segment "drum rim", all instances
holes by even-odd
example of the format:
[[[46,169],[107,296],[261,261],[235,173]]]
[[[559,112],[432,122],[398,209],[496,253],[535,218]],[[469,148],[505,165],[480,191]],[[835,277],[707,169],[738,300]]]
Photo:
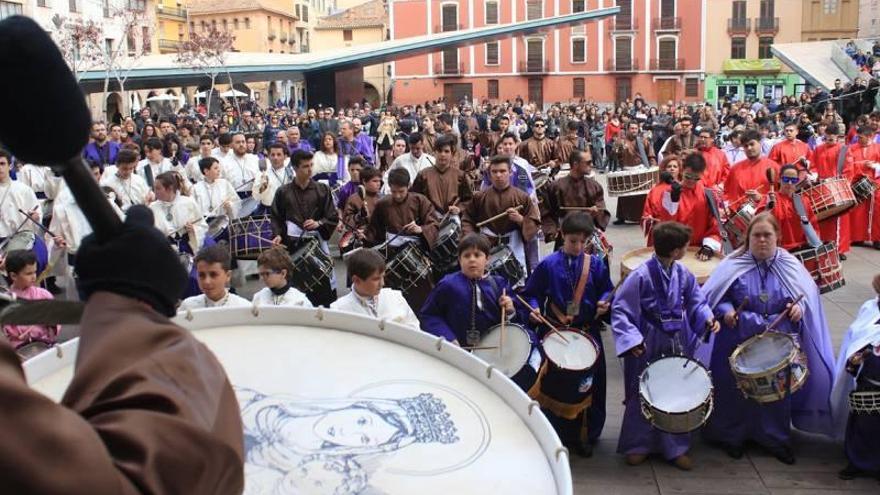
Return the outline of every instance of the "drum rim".
[[[700,426],[706,422],[713,408],[714,400],[714,383],[712,380],[712,375],[711,370],[698,360],[681,355],[671,355],[659,357],[653,360],[648,363],[638,377],[639,391],[639,398],[642,403],[654,410],[670,416],[688,415],[704,407],[709,406],[709,412],[704,419]],[[643,397],[641,393],[643,380],[643,376],[650,366],[656,362],[672,358],[682,358],[701,367],[709,379],[709,393],[704,401],[688,411],[678,412],[667,411],[656,406]],[[657,426],[652,423],[655,428]]]
[[[786,368],[802,351],[796,340],[789,334],[782,332],[772,330],[760,333],[752,336],[744,341],[735,348],[729,359],[731,369],[735,376],[752,377],[758,377],[776,373]],[[758,372],[746,372],[739,370],[736,366],[736,360],[742,353],[745,348],[752,343],[768,337],[769,336],[775,337],[781,336],[789,340],[792,344],[792,348],[787,357],[788,360],[771,368]]]
[[[509,329],[512,327],[516,328],[526,336],[530,345],[529,349],[526,353],[523,363],[524,366],[528,366],[528,360],[531,355],[533,342],[532,342],[529,334],[525,326],[515,323],[505,323],[504,325],[505,329]],[[490,333],[495,329],[503,326],[499,323],[488,328],[484,337]],[[470,353],[488,365],[492,364],[480,357],[476,350]],[[521,371],[522,368],[513,371],[512,375],[507,376],[511,378]]]
[[[445,340],[395,322],[346,311],[321,308],[245,306],[241,307],[196,309],[179,314],[171,321],[191,331],[252,324],[257,321],[266,326],[300,326],[331,329],[379,339],[416,350],[440,360],[484,385],[510,408],[527,428],[542,451],[554,480],[556,493],[560,495],[573,495],[573,485],[568,453],[536,401],[531,400],[519,387],[501,372],[465,350]],[[66,367],[74,365],[80,337],[77,337],[21,363],[29,384],[40,380]],[[337,324],[340,320],[345,323],[344,328]]]
[[[553,332],[548,333],[545,337],[540,340],[540,345],[542,353],[549,363],[559,370],[577,372],[590,371],[599,363],[602,350],[595,338],[592,337],[589,333],[573,327],[559,327],[556,329],[560,332],[571,332],[576,333],[587,339],[594,348],[596,352],[596,358],[590,366],[583,368],[571,368],[559,365],[544,350],[544,343],[547,338],[553,334]]]

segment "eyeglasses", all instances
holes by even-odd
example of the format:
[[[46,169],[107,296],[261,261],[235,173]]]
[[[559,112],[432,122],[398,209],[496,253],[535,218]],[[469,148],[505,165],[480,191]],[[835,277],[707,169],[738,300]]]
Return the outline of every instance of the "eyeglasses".
[[[686,172],[682,174],[683,179],[696,181],[701,179],[702,175],[700,174],[694,174]]]
[[[798,183],[799,181],[798,177],[791,177],[784,176],[780,177],[781,182],[787,184],[791,184],[793,185]]]
[[[545,127],[545,124],[539,124],[535,123],[537,124],[533,124],[533,127],[541,127],[541,128]]]

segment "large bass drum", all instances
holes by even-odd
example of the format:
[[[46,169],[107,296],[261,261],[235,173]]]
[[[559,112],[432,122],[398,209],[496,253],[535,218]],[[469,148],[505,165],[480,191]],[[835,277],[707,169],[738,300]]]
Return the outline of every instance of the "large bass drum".
[[[573,494],[568,455],[544,415],[517,386],[494,367],[446,341],[392,322],[321,308],[248,307],[198,310],[177,317],[176,322],[187,328],[215,354],[224,367],[237,393],[246,437],[246,494],[322,493],[448,494],[466,489],[469,493]],[[72,378],[78,338],[23,363],[30,386],[58,401]]]

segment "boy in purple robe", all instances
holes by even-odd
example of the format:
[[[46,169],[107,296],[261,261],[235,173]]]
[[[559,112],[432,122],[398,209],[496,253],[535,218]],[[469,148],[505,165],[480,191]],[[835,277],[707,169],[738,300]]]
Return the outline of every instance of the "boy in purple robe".
[[[433,288],[419,313],[422,329],[426,332],[442,337],[451,342],[464,347],[475,347],[490,329],[501,323],[501,308],[504,307],[508,321],[516,322],[523,319],[516,313],[511,296],[512,290],[507,280],[503,277],[486,272],[491,244],[486,236],[476,233],[467,234],[460,242],[458,252],[460,271],[447,275]],[[525,390],[534,383],[540,363],[540,354],[534,346],[536,339],[531,331],[527,330],[532,347],[529,360],[517,374],[510,378]]]
[[[565,217],[562,223],[562,249],[544,258],[537,266],[528,280],[523,294],[533,308],[541,308],[542,312],[565,327],[588,331],[599,348],[598,360],[594,366],[590,384],[592,400],[586,409],[557,411],[545,407],[545,413],[564,444],[582,456],[589,457],[592,453],[592,446],[598,439],[604,426],[606,385],[605,359],[600,332],[603,316],[607,315],[610,305],[608,296],[613,288],[607,266],[599,257],[585,254],[584,250],[594,231],[594,225],[591,217],[586,213],[574,212]],[[537,324],[537,318],[533,315],[530,319]]]
[[[628,465],[638,465],[644,462],[649,454],[658,453],[682,470],[690,470],[693,464],[688,454],[691,435],[666,433],[652,426],[642,415],[639,394],[639,377],[649,363],[665,355],[678,354],[692,357],[703,334],[708,330],[717,331],[719,327],[693,274],[677,261],[686,254],[691,234],[690,227],[676,222],[661,222],[653,230],[655,255],[628,275],[619,288],[612,305],[611,319],[617,355],[624,358],[625,410],[617,451],[625,455]]]
[[[793,464],[795,460],[791,447],[790,433],[792,422],[799,429],[816,433],[829,434],[831,423],[829,398],[833,369],[830,336],[822,309],[818,288],[805,268],[796,258],[778,246],[780,231],[778,220],[766,211],[755,217],[749,227],[745,246],[733,253],[720,263],[704,286],[706,297],[716,316],[723,321],[723,329],[715,338],[711,348],[711,367],[714,389],[714,411],[703,431],[705,438],[721,447],[733,458],[741,458],[746,441],[755,441],[784,464]],[[744,341],[762,332],[781,314],[783,320],[772,330],[793,335],[806,355],[809,368],[808,379],[801,389],[781,400],[762,404],[744,396],[738,388],[728,358]],[[791,304],[801,293],[805,298],[796,304]]]

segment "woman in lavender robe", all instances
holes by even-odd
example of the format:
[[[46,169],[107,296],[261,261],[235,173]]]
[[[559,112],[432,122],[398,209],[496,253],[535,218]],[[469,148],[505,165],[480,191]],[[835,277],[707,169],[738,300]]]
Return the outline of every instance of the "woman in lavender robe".
[[[682,264],[675,262],[684,256],[691,236],[691,228],[676,222],[662,222],[653,229],[655,255],[630,273],[620,286],[612,306],[612,323],[617,355],[624,358],[625,396],[625,410],[617,452],[626,455],[626,462],[631,465],[642,464],[649,454],[658,453],[681,469],[690,470],[693,464],[687,454],[690,444],[690,435],[666,433],[652,426],[642,415],[639,394],[639,376],[650,362],[665,355],[678,354],[692,356],[707,328],[715,331],[719,328],[695,278]]]
[[[716,316],[723,321],[722,329],[712,342],[710,367],[713,376],[715,408],[703,432],[706,439],[722,448],[733,458],[742,457],[744,444],[748,441],[755,441],[783,463],[793,464],[795,460],[790,444],[791,424],[802,430],[827,434],[831,431],[829,396],[833,377],[833,357],[830,338],[817,286],[799,260],[777,245],[781,239],[778,221],[768,212],[755,217],[749,227],[745,246],[729,256],[715,269],[703,288]],[[774,330],[793,335],[807,356],[809,375],[805,384],[799,391],[779,401],[762,404],[745,397],[737,387],[728,359],[736,348],[746,340],[762,331],[782,313],[784,318]],[[805,296],[798,304],[791,304],[801,293]],[[735,310],[745,302],[742,311]]]

